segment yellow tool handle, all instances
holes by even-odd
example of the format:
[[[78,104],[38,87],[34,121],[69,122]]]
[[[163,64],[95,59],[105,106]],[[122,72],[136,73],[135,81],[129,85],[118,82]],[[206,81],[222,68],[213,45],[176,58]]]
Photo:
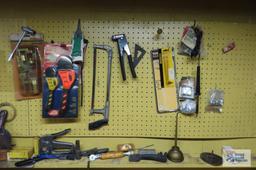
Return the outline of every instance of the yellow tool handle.
[[[112,152],[102,153],[100,159],[105,160],[106,159],[110,159],[121,158],[125,156],[123,153],[124,152],[110,151]]]
[[[46,79],[48,86],[49,90],[51,91],[55,90],[56,86],[57,88],[58,83],[58,79],[55,77],[47,77]]]

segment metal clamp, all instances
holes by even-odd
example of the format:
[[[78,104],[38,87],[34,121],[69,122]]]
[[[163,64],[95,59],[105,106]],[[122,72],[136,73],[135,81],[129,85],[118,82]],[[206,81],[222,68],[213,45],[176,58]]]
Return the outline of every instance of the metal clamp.
[[[89,123],[89,130],[94,130],[104,125],[108,124],[109,116],[109,107],[110,103],[109,99],[110,95],[111,74],[112,56],[112,49],[110,46],[106,45],[95,45],[93,46],[94,50],[94,54],[93,67],[93,80],[92,91],[92,95],[91,106],[90,115],[97,114],[101,114],[105,117],[103,119],[93,122]],[[108,64],[107,83],[107,91],[105,105],[103,109],[95,109],[94,107],[95,93],[95,89],[96,71],[96,63],[97,53],[97,49],[99,49],[107,51],[108,55]]]

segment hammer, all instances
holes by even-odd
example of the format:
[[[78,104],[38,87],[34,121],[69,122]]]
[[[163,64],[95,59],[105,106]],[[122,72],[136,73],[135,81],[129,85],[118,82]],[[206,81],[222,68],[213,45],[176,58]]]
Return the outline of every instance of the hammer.
[[[31,36],[37,34],[35,33],[37,32],[32,29],[28,27],[22,26],[21,28],[22,32],[20,37],[15,47],[10,55],[9,54],[8,61],[11,61],[13,57],[13,56],[20,44],[24,37],[27,35]]]

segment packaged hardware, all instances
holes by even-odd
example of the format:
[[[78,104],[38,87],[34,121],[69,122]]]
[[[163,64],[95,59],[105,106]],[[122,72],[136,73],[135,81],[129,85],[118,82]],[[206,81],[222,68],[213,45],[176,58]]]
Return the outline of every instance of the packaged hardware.
[[[43,35],[41,34],[36,34],[34,35],[29,37],[25,37],[18,47],[15,53],[14,52],[14,57],[12,61],[13,65],[14,82],[15,90],[15,96],[17,100],[27,99],[40,98],[42,89],[41,86],[42,82],[41,71],[41,62],[43,54],[43,46],[44,48]],[[11,44],[12,50],[15,47],[18,41],[19,37],[20,36],[16,34],[12,34],[10,37]]]
[[[224,99],[224,91],[216,89],[212,90],[210,90],[209,93],[209,97],[208,106],[206,108],[207,111],[214,112],[219,112],[219,113],[223,111]]]
[[[79,76],[79,66],[73,63],[72,58],[68,55],[70,55],[72,46],[64,44],[46,44],[44,51],[44,57],[45,55],[43,66],[44,79],[43,80],[43,106],[42,104],[43,116],[45,118],[76,118],[78,114],[78,98]]]

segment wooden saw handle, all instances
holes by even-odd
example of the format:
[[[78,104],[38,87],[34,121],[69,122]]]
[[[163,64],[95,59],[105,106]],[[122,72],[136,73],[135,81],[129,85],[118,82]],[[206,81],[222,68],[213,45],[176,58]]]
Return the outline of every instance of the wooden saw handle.
[[[102,153],[100,159],[105,160],[106,159],[110,159],[121,158],[125,156],[123,153],[124,152],[110,151],[112,152]]]

